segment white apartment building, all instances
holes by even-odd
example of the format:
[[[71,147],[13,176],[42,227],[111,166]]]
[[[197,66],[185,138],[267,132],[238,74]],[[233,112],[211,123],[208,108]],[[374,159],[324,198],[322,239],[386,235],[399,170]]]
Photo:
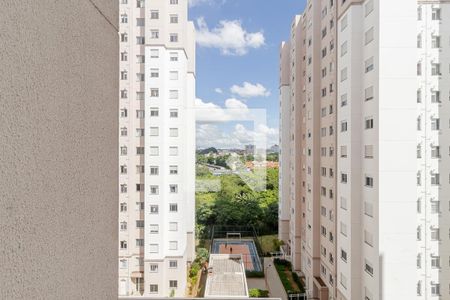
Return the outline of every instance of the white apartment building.
[[[450,199],[450,140],[446,131],[450,126],[450,51],[450,1],[331,0],[327,1],[308,1],[304,13],[293,20],[290,43],[283,43],[281,50],[281,128],[291,128],[289,135],[281,131],[280,236],[288,246],[288,256],[304,278],[309,295],[317,299],[450,299]],[[336,93],[329,98],[330,88],[326,82],[336,82]],[[303,63],[287,58],[296,51]],[[287,162],[282,159],[288,153],[295,153]],[[330,33],[332,38],[328,47],[324,41]],[[303,96],[293,86],[300,86]],[[298,254],[298,239],[302,245]],[[295,195],[286,197],[288,190]],[[292,34],[293,28],[297,28],[296,36]]]
[[[185,296],[188,265],[195,256],[194,242],[195,204],[195,115],[193,110],[195,95],[195,32],[193,24],[187,20],[188,8],[187,0],[120,0],[120,147],[119,246],[119,296],[137,295],[161,297],[175,296],[180,297]]]

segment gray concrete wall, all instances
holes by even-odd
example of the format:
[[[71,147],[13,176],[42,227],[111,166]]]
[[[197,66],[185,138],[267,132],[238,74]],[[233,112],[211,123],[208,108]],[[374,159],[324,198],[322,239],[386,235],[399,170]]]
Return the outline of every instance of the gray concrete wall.
[[[93,0],[104,15],[88,0],[46,0],[32,1],[2,0],[0,6],[0,299],[117,299],[117,210],[118,104],[118,1]]]

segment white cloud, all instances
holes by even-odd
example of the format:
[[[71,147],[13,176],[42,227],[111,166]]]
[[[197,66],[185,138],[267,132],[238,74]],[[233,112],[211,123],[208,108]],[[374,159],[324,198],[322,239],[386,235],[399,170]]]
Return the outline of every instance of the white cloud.
[[[205,102],[201,99],[197,98],[195,102],[195,108],[197,121],[209,122],[223,122],[241,120],[250,118],[250,112],[246,104],[239,100],[234,98],[230,98],[225,101],[225,107],[223,108],[213,103],[209,102]]]
[[[253,84],[248,82],[244,82],[242,86],[237,85],[233,85],[230,89],[232,93],[244,98],[259,97],[266,97],[270,96],[270,93],[263,85],[259,83]]]
[[[262,31],[251,33],[247,32],[242,26],[241,22],[237,20],[224,20],[220,21],[218,26],[210,30],[203,17],[197,20],[197,32],[196,39],[199,46],[211,48],[216,48],[220,49],[222,54],[227,55],[236,55],[241,56],[247,54],[250,48],[256,49],[262,47],[265,43],[265,38]],[[204,1],[206,0],[199,0]]]
[[[244,148],[245,145],[252,144],[258,145],[258,148],[263,147],[268,148],[269,145],[278,144],[278,132],[275,128],[261,127],[252,130],[248,129],[240,123],[236,124],[232,131],[227,132],[221,129],[218,125],[208,123],[206,124],[199,124],[197,127],[197,147],[202,148],[212,147],[221,148]],[[260,144],[265,141],[264,145]]]
[[[221,94],[223,93],[223,90],[220,88],[216,88],[215,91],[216,93]]]
[[[192,0],[188,0],[189,7],[194,7],[202,5],[221,5],[225,4],[226,0]]]

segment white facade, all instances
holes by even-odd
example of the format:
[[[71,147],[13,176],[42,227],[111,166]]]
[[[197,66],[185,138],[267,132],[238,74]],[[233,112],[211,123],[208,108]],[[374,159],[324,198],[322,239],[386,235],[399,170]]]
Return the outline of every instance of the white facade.
[[[450,2],[419,1],[417,31],[418,62],[417,67],[417,188],[417,269],[418,273],[417,286],[418,299],[450,299],[450,270],[449,266],[450,252],[450,238],[449,234],[450,222],[450,187],[449,183],[450,163],[450,137],[449,133],[450,103]]]
[[[138,295],[161,297],[185,296],[188,264],[194,259],[195,185],[195,115],[193,110],[195,95],[195,36],[193,23],[187,21],[187,0],[120,1],[121,100],[120,131],[120,185],[119,284],[119,296]]]

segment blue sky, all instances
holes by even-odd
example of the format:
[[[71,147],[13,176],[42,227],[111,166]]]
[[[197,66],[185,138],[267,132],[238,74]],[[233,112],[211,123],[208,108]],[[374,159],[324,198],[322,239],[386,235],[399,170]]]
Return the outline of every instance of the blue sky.
[[[252,138],[256,138],[262,134],[266,134],[269,146],[278,142],[278,119],[279,113],[278,94],[279,46],[282,41],[287,39],[289,35],[290,24],[295,14],[299,14],[304,8],[305,0],[191,0],[189,18],[195,23],[197,31],[197,89],[198,107],[208,107],[218,110],[225,107],[243,110],[250,109],[248,113],[252,114],[252,109],[267,109],[267,126],[260,126],[256,129],[248,122],[235,122],[231,121],[218,123],[204,122],[199,122],[197,126],[197,147],[216,146],[223,148],[238,147],[243,144],[250,143]],[[234,118],[225,116],[224,121]],[[225,112],[217,115],[224,116]],[[221,116],[215,119],[220,120]]]

